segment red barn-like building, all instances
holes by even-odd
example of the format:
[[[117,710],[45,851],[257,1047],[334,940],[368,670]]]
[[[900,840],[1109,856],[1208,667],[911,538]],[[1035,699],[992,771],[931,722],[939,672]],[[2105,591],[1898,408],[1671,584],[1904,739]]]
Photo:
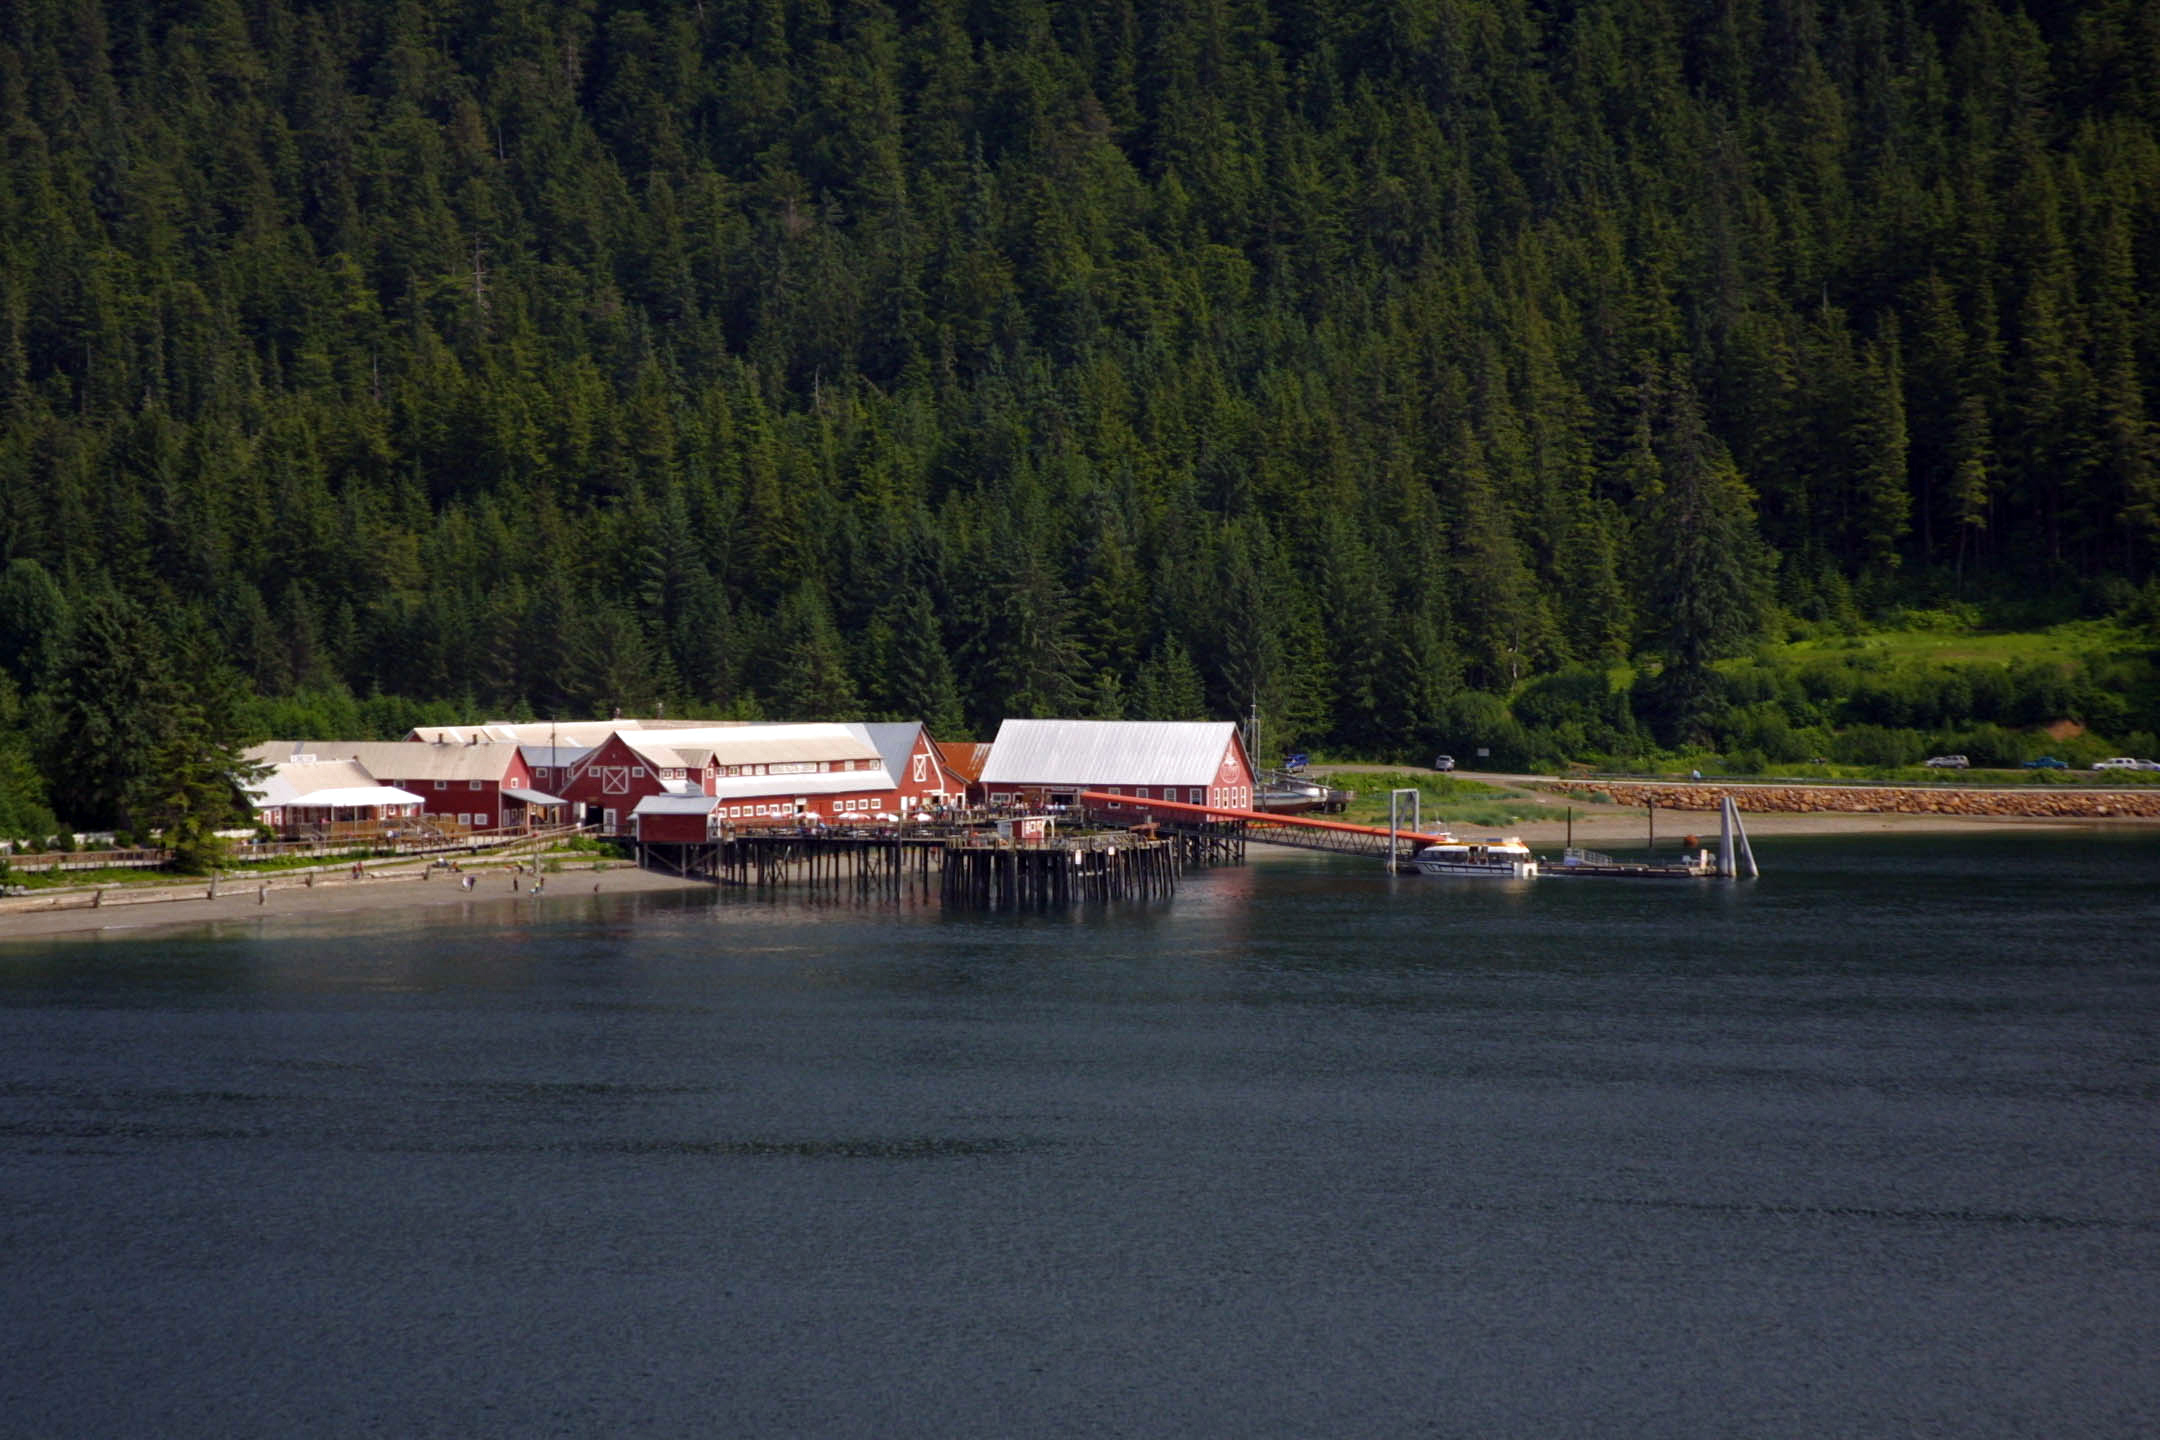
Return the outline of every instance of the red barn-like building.
[[[987,803],[1032,808],[1078,805],[1079,791],[1092,790],[1129,798],[1091,804],[1089,808],[1113,821],[1134,822],[1155,818],[1150,799],[1251,809],[1256,778],[1236,725],[1230,722],[1181,722],[1009,719],[1004,721],[985,761],[979,783]]]
[[[852,723],[847,727],[876,748],[897,790],[900,813],[905,815],[965,804],[967,779],[948,763],[939,744],[932,739],[921,721]]]
[[[894,785],[876,748],[841,724],[779,724],[617,733],[565,768],[562,792],[586,823],[597,824],[603,834],[628,833],[630,816],[642,799],[656,795],[708,795],[725,802],[717,817],[731,823],[793,823],[810,812],[830,821],[887,812],[898,804]]]

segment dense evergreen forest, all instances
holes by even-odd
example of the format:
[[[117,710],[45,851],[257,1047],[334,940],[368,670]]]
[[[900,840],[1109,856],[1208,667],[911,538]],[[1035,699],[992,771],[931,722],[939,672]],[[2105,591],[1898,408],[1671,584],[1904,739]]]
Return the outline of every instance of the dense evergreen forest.
[[[1271,738],[1380,757],[1500,735],[1526,760],[1695,744],[1811,750],[1849,697],[1754,685],[1721,663],[1770,637],[1919,605],[2152,618],[2159,528],[2160,5],[1966,0],[807,0],[9,0],[0,31],[0,832],[53,812],[86,825],[170,813],[177,761],[254,732],[393,732],[416,718],[643,713],[927,718],[939,734],[982,733],[1004,714],[1230,718],[1258,703]],[[2091,686],[2038,666],[1906,724],[2026,723],[2071,712]]]

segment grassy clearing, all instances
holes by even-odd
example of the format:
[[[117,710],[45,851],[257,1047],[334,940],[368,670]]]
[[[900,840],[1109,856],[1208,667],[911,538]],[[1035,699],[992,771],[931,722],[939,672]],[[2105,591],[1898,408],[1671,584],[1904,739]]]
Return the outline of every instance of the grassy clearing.
[[[2080,620],[2029,631],[1983,632],[1952,624],[1910,626],[1851,635],[1828,635],[1812,637],[1765,648],[1770,659],[1808,660],[1877,657],[1886,660],[1918,660],[1940,662],[2063,662],[2081,658],[2115,656],[2138,647],[2139,642],[2118,623],[2107,620]]]
[[[1544,815],[1544,809],[1523,791],[1426,772],[1365,772],[1331,777],[1331,783],[1357,792],[1341,818],[1352,824],[1387,824],[1390,790],[1413,789],[1420,791],[1423,820],[1428,824],[1439,822],[1466,827],[1497,827]]]
[[[171,885],[194,880],[199,877],[185,877],[163,870],[127,868],[97,868],[93,869],[73,869],[56,872],[30,872],[11,870],[4,878],[4,883],[34,892],[89,886],[115,887],[120,886],[146,887]],[[208,877],[201,877],[206,885]]]

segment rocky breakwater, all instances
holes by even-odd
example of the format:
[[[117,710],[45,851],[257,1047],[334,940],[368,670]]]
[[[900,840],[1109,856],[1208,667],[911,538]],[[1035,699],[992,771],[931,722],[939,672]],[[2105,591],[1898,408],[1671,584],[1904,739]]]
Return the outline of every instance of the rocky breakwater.
[[[1604,801],[1630,807],[1715,811],[1728,792],[1742,811],[1768,813],[1850,813],[2056,819],[2160,819],[2160,788],[2078,790],[2005,787],[1985,789],[1843,785],[1716,784],[1692,782],[1562,782],[1551,787],[1558,793],[1588,801]]]

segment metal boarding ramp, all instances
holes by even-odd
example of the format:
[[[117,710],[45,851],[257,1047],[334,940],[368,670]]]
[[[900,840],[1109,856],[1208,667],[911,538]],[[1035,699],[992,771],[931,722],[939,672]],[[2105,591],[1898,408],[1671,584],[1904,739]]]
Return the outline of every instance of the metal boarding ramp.
[[[1168,828],[1195,827],[1211,823],[1234,823],[1240,825],[1248,842],[1385,859],[1441,838],[1419,832],[1414,815],[1410,828],[1373,827],[1268,812],[1141,797],[1102,791],[1082,790],[1077,798],[1094,813],[1115,820],[1117,810],[1133,810],[1135,823],[1151,818]]]

